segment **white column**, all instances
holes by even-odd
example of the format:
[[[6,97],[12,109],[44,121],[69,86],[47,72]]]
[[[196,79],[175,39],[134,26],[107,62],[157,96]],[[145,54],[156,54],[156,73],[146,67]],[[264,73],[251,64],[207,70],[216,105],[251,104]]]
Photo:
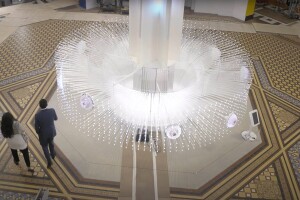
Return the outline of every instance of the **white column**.
[[[184,5],[184,0],[146,0],[142,1],[138,0],[130,0],[129,11],[129,33],[130,51],[132,56],[136,57],[139,64],[151,67],[154,63],[156,67],[166,67],[169,60],[174,60],[179,57],[181,41]]]
[[[141,4],[140,0],[130,0],[129,3],[129,46],[130,54],[135,57],[137,58],[138,56],[140,40],[141,40],[140,26],[141,20],[140,18],[141,14]]]
[[[184,10],[184,3],[186,3],[182,0],[173,0],[172,2],[170,15],[171,17],[169,25],[170,25],[169,32],[169,39],[168,44],[169,42],[168,55],[168,59],[169,61],[176,60],[179,58],[181,45],[182,33],[183,20]]]

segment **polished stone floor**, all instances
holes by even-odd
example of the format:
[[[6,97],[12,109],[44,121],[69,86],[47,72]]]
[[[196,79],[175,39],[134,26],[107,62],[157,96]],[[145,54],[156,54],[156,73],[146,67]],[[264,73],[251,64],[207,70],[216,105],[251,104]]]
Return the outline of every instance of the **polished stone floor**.
[[[117,173],[113,182],[109,181],[104,171],[99,173],[103,173],[102,180],[97,179],[78,171],[78,163],[74,163],[68,158],[72,151],[67,152],[59,150],[56,162],[51,170],[47,170],[45,160],[33,127],[34,114],[38,109],[37,103],[39,99],[45,97],[49,99],[53,96],[56,86],[56,74],[54,69],[53,54],[58,43],[65,35],[78,28],[88,25],[94,21],[98,22],[116,17],[114,14],[59,12],[54,9],[73,5],[78,2],[74,0],[49,0],[48,5],[40,2],[36,5],[30,3],[0,8],[0,21],[0,111],[9,111],[23,123],[31,139],[29,148],[31,159],[35,172],[31,174],[25,171],[25,165],[22,161],[20,167],[15,166],[5,141],[0,141],[0,199],[32,199],[40,187],[49,188],[51,199],[118,199],[122,182],[127,180],[122,176],[119,183]],[[300,199],[299,151],[300,145],[300,44],[299,35],[300,27],[298,22],[288,26],[256,23],[245,23],[229,19],[206,16],[201,18],[195,15],[187,18],[217,31],[221,31],[240,42],[250,54],[255,71],[250,95],[252,107],[259,110],[261,121],[260,129],[261,143],[251,151],[202,184],[197,187],[189,188],[174,184],[170,184],[170,199]],[[218,161],[222,166],[222,157]]]

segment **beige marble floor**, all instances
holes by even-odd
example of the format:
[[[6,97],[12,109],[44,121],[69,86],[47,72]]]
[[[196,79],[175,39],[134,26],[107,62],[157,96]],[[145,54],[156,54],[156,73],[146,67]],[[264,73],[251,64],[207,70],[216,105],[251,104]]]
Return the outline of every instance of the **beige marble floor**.
[[[55,93],[49,102],[49,107],[56,108],[57,115],[61,117],[56,123],[56,128],[58,133],[55,139],[55,143],[81,174],[85,178],[120,182],[121,171],[122,153],[122,149],[119,145],[115,146],[106,142],[99,141],[95,138],[86,136],[86,133],[82,133],[71,124],[64,116],[62,112],[59,108],[57,97]]]
[[[252,131],[257,134],[257,139],[252,142],[244,140],[241,136],[241,132],[249,129],[250,120],[248,112],[253,110],[248,98],[247,111],[237,126],[232,129],[230,134],[225,136],[211,145],[197,149],[184,152],[168,152],[167,155],[170,187],[181,188],[191,188],[196,189],[202,186],[215,177],[227,168],[240,159],[256,147],[262,142],[259,130],[255,126]]]
[[[293,25],[294,26],[276,25],[265,24],[257,23],[253,23],[253,25],[254,29],[258,32],[263,32],[276,33],[290,35],[296,35],[300,36],[299,31],[300,31],[299,22],[298,22]]]
[[[249,129],[250,119],[246,111],[243,118],[237,127],[233,128],[230,134],[215,143],[208,146],[184,152],[159,152],[159,154],[166,154],[169,177],[169,181],[170,187],[196,189],[202,186],[243,157],[262,142],[258,129],[256,127],[252,129],[258,135],[257,140],[252,142],[246,141],[241,137],[241,132]],[[55,140],[57,145],[65,155],[74,165],[83,177],[87,178],[120,182],[122,163],[122,149],[119,145],[107,144],[107,142],[98,141],[96,138],[88,137],[75,128],[68,120],[64,118],[59,106],[55,93],[49,102],[49,106],[56,108],[58,116],[61,116],[59,121],[55,122],[58,134]],[[166,167],[160,168],[158,164],[157,171],[162,172],[166,170]],[[249,100],[248,100],[247,112],[252,110]],[[140,170],[145,170],[150,167],[136,167]],[[137,160],[137,164],[145,162],[142,160]]]
[[[68,12],[56,11],[55,9],[63,7],[77,4],[79,2],[76,0],[49,0],[48,4],[41,3],[37,4],[27,3],[4,7],[0,7],[0,15],[4,15],[5,18],[0,19],[0,43],[11,34],[19,27],[28,24],[50,19],[82,20],[89,21],[101,21],[117,17],[120,17],[120,15],[109,14]],[[259,32],[268,32],[286,34],[292,35],[296,35],[300,36],[300,25],[299,21],[291,26],[280,26],[264,24],[250,23],[233,22],[211,21],[199,21],[203,24],[208,28],[225,31],[246,32],[252,33]]]
[[[100,21],[107,19],[116,17],[116,15],[107,15],[96,13],[81,13],[59,12],[55,11],[54,9],[74,4],[78,2],[74,0],[49,0],[50,4],[42,4],[34,5],[30,3],[2,8],[0,8],[0,15],[5,15],[6,17],[0,20],[0,42],[1,42],[21,26],[31,23],[48,19],[67,19],[71,20]],[[282,33],[292,35],[299,35],[299,31],[300,27],[298,22],[289,27],[283,26],[266,26],[237,22],[205,21],[206,27],[213,29],[229,31],[244,32],[250,33],[261,32]],[[92,166],[93,164],[91,157],[88,157],[87,162],[91,163],[91,169],[90,173],[86,168],[86,177],[92,177],[97,169],[97,167]],[[103,180],[107,180],[112,177],[107,177],[107,173],[106,169],[102,169],[104,173],[100,175]],[[179,180],[180,176],[178,176],[170,180],[170,185],[176,186],[175,182]],[[238,145],[236,148],[228,149],[229,154],[238,152]],[[244,142],[239,138],[235,138],[238,143],[242,146]],[[208,165],[202,167],[208,169],[212,168],[213,161]],[[120,178],[120,174],[114,174],[114,180],[118,180]],[[228,160],[225,156],[221,156],[219,162]],[[234,186],[237,188],[231,188],[232,191],[236,191],[241,186]],[[246,185],[247,180],[241,181],[240,185],[244,184]],[[71,153],[71,156],[75,156],[76,152],[66,151]],[[187,187],[193,188],[193,183]],[[185,182],[193,179],[193,177],[189,178]],[[202,183],[208,180],[203,179]],[[267,65],[274,66],[268,63],[267,62]],[[208,178],[209,174],[204,176]],[[270,164],[269,160],[266,164]],[[258,173],[257,169],[254,173]],[[247,165],[242,167],[247,168]],[[265,165],[260,168],[266,167]],[[177,172],[181,172],[178,169]],[[195,174],[193,171],[192,175]],[[86,143],[85,145],[90,145]],[[274,155],[274,157],[279,155]],[[78,159],[83,157],[79,157]]]
[[[33,23],[50,19],[80,20],[89,21],[102,21],[107,19],[117,17],[113,14],[86,13],[80,13],[64,12],[56,11],[55,9],[71,5],[77,4],[79,2],[75,0],[50,0],[48,4],[41,3],[37,4],[27,3],[10,6],[0,8],[0,15],[6,16],[0,20],[0,43],[3,41],[19,27],[22,26]]]

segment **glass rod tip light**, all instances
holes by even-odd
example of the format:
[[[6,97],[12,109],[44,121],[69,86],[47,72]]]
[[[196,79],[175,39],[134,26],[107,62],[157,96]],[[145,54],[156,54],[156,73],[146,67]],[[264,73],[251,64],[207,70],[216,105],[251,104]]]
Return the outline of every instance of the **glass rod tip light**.
[[[82,94],[82,96],[80,98],[80,103],[81,107],[87,110],[89,110],[93,109],[94,105],[94,104],[93,100],[91,96],[87,94]]]
[[[232,128],[235,127],[238,121],[237,115],[235,113],[231,113],[231,115],[230,113],[226,119],[227,124],[226,122],[226,124],[228,128]]]
[[[166,127],[165,131],[166,135],[169,139],[174,139],[172,140],[179,138],[181,134],[181,130],[180,126],[175,124],[176,125],[170,125]]]

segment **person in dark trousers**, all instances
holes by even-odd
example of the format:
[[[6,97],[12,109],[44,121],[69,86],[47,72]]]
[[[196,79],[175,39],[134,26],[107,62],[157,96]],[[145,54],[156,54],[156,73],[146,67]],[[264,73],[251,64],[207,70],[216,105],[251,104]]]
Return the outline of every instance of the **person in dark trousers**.
[[[40,143],[42,147],[43,151],[48,163],[47,168],[50,168],[52,164],[51,157],[54,161],[54,159],[56,155],[54,147],[54,138],[56,135],[56,131],[55,127],[54,122],[58,119],[55,111],[53,108],[47,108],[48,102],[47,104],[47,100],[43,99],[39,100],[39,105],[41,109],[35,116],[35,128],[37,135],[38,133]],[[50,154],[49,152],[50,149]]]
[[[15,165],[19,165],[19,161],[18,150],[20,150],[23,155],[28,171],[33,172],[34,172],[33,168],[30,167],[30,161],[28,147],[28,137],[25,132],[22,126],[19,122],[15,120],[12,114],[8,112],[7,112],[3,114],[1,122],[1,131],[3,136],[6,140],[8,145],[11,150],[14,160]]]

